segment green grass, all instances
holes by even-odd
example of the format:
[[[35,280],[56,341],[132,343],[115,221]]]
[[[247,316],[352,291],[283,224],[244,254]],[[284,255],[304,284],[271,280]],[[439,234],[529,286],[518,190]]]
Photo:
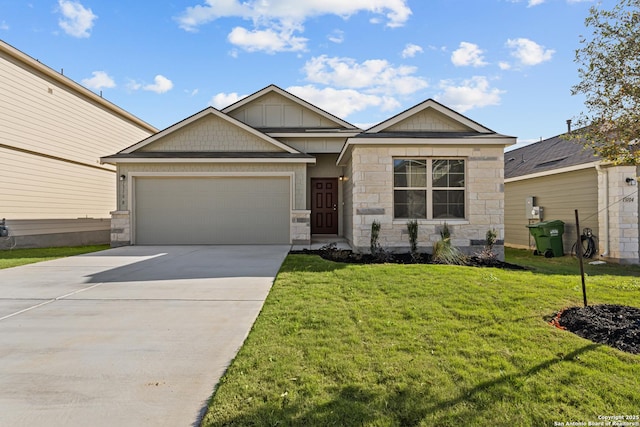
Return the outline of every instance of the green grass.
[[[548,325],[547,318],[564,307],[582,304],[582,296],[576,261],[568,257],[549,260],[510,250],[506,260],[531,266],[532,272],[436,265],[349,265],[330,262],[315,256],[290,255],[284,263],[262,311],[246,341],[217,388],[203,422],[203,426],[327,426],[551,426],[555,422],[598,421],[598,415],[638,414],[640,403],[640,358],[581,338]],[[603,266],[586,277],[590,302],[640,305],[640,269]]]
[[[96,245],[92,246],[70,247],[39,248],[35,249],[24,249],[0,250],[0,269],[8,268],[33,263],[71,256],[104,250],[109,248],[109,245]]]

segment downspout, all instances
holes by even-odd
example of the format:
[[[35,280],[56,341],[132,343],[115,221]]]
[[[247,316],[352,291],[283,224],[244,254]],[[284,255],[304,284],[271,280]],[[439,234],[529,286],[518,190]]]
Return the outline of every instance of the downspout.
[[[603,187],[604,195],[604,201],[605,205],[604,210],[604,227],[600,231],[601,236],[600,241],[603,245],[603,251],[600,255],[600,257],[607,257],[609,254],[609,238],[610,234],[609,225],[609,189],[608,170],[602,169],[599,163],[596,168],[598,175],[602,174],[604,183]]]

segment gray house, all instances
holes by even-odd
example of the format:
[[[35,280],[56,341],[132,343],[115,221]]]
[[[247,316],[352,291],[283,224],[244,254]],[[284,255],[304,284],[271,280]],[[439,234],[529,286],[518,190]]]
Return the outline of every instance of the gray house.
[[[579,211],[581,228],[591,228],[598,244],[597,258],[624,263],[638,263],[640,234],[638,213],[639,207],[637,179],[638,171],[636,166],[617,166],[601,160],[579,143],[559,135],[554,137],[505,153],[505,245],[518,248],[531,248],[535,244],[526,225],[535,223],[541,220],[560,220],[566,223],[563,241],[565,253],[569,253],[577,238],[575,226],[575,208]],[[531,214],[532,205],[542,208],[540,217]]]
[[[503,236],[503,148],[516,142],[515,138],[501,135],[432,100],[425,101],[367,130],[363,130],[275,86],[271,85],[220,111],[210,107],[115,154],[101,158],[103,162],[116,165],[119,178],[117,208],[112,214],[112,244],[307,244],[320,235],[342,237],[357,251],[369,249],[371,224],[375,219],[382,224],[380,243],[391,250],[407,249],[406,221],[418,219],[421,245],[426,250],[439,238],[438,229],[446,221],[453,230],[454,244],[471,252],[482,245],[487,229],[494,228]]]

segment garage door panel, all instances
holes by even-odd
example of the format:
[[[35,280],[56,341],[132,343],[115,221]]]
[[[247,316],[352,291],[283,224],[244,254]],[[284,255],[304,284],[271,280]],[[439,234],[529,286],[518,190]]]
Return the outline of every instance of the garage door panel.
[[[196,177],[180,178],[136,177],[135,182],[135,239],[137,244],[284,244],[290,243],[289,233],[290,211],[290,182],[288,177]]]

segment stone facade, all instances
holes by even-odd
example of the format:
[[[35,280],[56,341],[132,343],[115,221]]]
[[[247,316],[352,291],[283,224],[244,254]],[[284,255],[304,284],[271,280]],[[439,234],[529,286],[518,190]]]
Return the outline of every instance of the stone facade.
[[[303,244],[301,245],[309,244],[311,240],[310,222],[311,210],[294,210],[291,215],[291,233],[290,233],[292,244]]]
[[[640,238],[639,219],[639,206],[637,180],[638,170],[633,166],[602,167],[599,174],[599,219],[600,225],[599,252],[603,258],[622,263],[638,264],[640,260],[640,251],[639,242]],[[633,179],[631,183],[626,182],[628,178]]]
[[[498,244],[494,247],[500,258],[504,257],[503,240],[504,236],[503,215],[504,205],[503,146],[476,147],[470,146],[425,146],[357,146],[353,148],[350,174],[352,211],[350,221],[353,228],[350,243],[356,250],[365,251],[370,247],[370,233],[372,221],[377,220],[381,225],[379,241],[382,247],[394,251],[407,251],[409,247],[406,219],[395,219],[393,211],[393,158],[460,158],[466,160],[466,218],[461,220],[446,220],[452,235],[452,244],[469,254],[482,250],[488,229],[495,229],[498,235]],[[430,252],[434,243],[440,239],[440,233],[444,220],[419,219],[419,251]]]
[[[126,210],[122,211],[111,211],[111,247],[127,246],[131,244],[131,232],[130,211]]]

